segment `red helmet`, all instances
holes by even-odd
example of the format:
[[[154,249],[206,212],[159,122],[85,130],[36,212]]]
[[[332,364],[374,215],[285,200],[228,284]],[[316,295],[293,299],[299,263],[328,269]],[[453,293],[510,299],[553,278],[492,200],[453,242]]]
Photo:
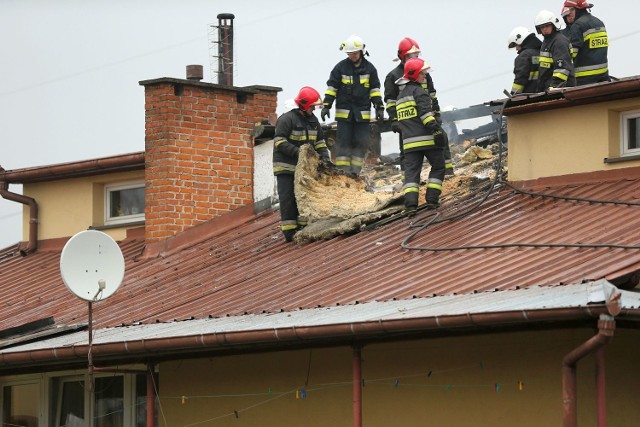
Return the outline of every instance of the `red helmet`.
[[[420,72],[423,70],[429,70],[430,66],[421,58],[410,58],[405,62],[404,69],[404,78],[413,81],[417,81],[419,77]]]
[[[313,88],[308,86],[304,86],[306,87],[301,88],[298,94],[294,100],[300,109],[305,112],[314,107],[322,104],[322,101],[319,92]]]
[[[400,42],[398,46],[398,57],[400,61],[404,61],[406,54],[413,53],[420,53],[421,51],[419,46],[417,42],[409,37],[404,37]]]
[[[567,0],[563,3],[565,7],[572,7],[578,9],[589,9],[593,7],[593,4],[589,3],[585,0]]]

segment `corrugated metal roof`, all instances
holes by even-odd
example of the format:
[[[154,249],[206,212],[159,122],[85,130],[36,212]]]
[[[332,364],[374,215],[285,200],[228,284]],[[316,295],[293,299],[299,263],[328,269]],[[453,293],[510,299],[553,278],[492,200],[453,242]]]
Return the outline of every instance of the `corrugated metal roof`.
[[[535,287],[524,289],[476,294],[441,296],[398,301],[372,302],[347,306],[338,306],[299,310],[281,313],[259,314],[189,320],[101,329],[92,337],[94,345],[145,340],[155,340],[223,333],[298,328],[395,320],[431,318],[435,317],[518,311],[526,312],[588,306],[605,303],[616,288],[605,280],[595,282],[557,287]],[[89,335],[84,331],[3,349],[0,353],[5,354],[87,345]],[[621,291],[621,309],[640,309],[640,294],[628,291]]]
[[[400,220],[374,230],[303,245],[285,244],[279,229],[279,213],[275,212],[257,217],[243,226],[217,235],[203,238],[193,246],[162,258],[140,259],[145,243],[139,239],[120,243],[126,260],[125,279],[119,291],[109,299],[94,304],[95,327],[104,327],[234,315],[288,312],[303,308],[333,307],[375,301],[386,301],[580,283],[604,278],[613,282],[630,273],[640,271],[640,249],[634,248],[592,247],[512,247],[431,251],[425,249],[520,243],[608,244],[640,246],[640,206],[592,203],[551,199],[520,194],[507,187],[490,195],[484,204],[456,221],[439,223],[425,229],[410,228],[408,219]],[[68,292],[59,275],[59,250],[40,250],[26,257],[0,257],[0,330],[52,315],[58,325],[87,322],[87,304]],[[544,190],[554,195],[640,202],[640,175],[607,181],[557,186]],[[479,194],[465,201],[442,207],[439,214],[444,218],[465,211],[483,196]],[[416,235],[407,243],[416,250],[403,249],[400,244],[414,231]]]

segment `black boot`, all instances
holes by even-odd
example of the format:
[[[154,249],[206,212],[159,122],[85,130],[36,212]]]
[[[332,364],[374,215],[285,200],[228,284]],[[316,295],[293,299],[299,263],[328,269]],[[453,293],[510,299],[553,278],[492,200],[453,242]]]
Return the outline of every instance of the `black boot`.
[[[292,242],[295,234],[296,234],[297,230],[293,229],[295,230],[287,230],[283,231],[284,236],[287,242]]]

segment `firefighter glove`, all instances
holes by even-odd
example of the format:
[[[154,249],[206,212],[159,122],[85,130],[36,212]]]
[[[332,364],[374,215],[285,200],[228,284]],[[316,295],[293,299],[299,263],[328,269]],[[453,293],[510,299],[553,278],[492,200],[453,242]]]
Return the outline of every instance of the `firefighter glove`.
[[[321,111],[321,118],[323,122],[324,122],[326,118],[330,118],[330,109],[326,107],[323,107]]]
[[[401,127],[398,121],[393,121],[391,124],[391,130],[395,133],[401,133]]]
[[[380,107],[376,108],[376,119],[379,121],[383,121],[384,119],[384,109],[381,105]]]
[[[445,136],[443,130],[438,125],[438,129],[433,133],[435,145],[440,148],[444,148],[446,144]]]
[[[326,157],[324,158],[322,158],[322,164],[326,169],[333,170],[337,169],[337,166],[332,162],[330,158]]]

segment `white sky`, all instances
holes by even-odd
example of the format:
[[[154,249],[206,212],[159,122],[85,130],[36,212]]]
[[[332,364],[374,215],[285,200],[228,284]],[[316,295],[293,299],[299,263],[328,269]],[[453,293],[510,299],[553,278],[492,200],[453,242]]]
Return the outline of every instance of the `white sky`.
[[[563,1],[472,0],[407,2],[372,0],[367,2],[328,0],[317,1],[265,0],[0,0],[0,166],[8,170],[95,158],[144,150],[144,89],[138,81],[163,77],[184,78],[186,64],[204,65],[204,81],[217,83],[215,75],[210,72],[215,50],[210,48],[208,31],[219,13],[235,14],[235,86],[262,85],[278,86],[284,90],[279,94],[278,113],[284,112],[285,100],[293,98],[301,86],[311,85],[323,94],[330,69],[345,56],[337,46],[352,33],[363,37],[381,79],[398,63],[393,63],[399,40],[407,35],[419,41],[425,59],[430,63],[441,106],[464,107],[503,97],[502,91],[511,87],[514,51],[506,49],[506,38],[513,27],[523,25],[532,29],[537,12],[545,8],[559,15]],[[640,36],[640,2],[628,0],[594,0],[593,14],[605,22],[610,38],[609,61],[612,76],[623,77],[640,74],[636,58]],[[0,198],[0,249],[22,239],[20,222],[22,205]],[[20,186],[11,186],[9,191],[20,192]]]

